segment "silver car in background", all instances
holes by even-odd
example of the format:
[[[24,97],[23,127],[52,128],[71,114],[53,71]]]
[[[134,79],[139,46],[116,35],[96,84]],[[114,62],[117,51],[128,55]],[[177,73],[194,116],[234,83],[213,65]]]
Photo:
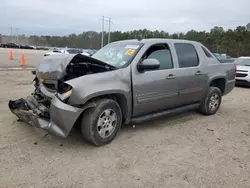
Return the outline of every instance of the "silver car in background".
[[[250,86],[250,57],[238,57],[240,58],[236,59],[234,63],[235,63],[237,68],[236,75],[236,85],[239,85]]]
[[[70,49],[67,48],[63,49],[55,49],[51,52],[48,52],[43,55],[46,56],[58,54],[81,54],[86,56],[90,56],[91,54],[80,49],[72,49],[74,48]]]

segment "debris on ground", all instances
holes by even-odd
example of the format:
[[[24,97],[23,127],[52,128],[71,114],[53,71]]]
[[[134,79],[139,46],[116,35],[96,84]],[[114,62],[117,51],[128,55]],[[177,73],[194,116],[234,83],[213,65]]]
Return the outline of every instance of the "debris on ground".
[[[209,128],[206,129],[209,131],[215,131],[213,129]]]

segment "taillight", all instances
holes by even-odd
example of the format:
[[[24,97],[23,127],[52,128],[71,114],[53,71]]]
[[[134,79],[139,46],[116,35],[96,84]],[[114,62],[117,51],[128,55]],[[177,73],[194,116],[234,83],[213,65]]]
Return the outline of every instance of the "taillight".
[[[234,64],[235,72],[234,78],[236,78],[236,74],[237,68],[236,64]]]

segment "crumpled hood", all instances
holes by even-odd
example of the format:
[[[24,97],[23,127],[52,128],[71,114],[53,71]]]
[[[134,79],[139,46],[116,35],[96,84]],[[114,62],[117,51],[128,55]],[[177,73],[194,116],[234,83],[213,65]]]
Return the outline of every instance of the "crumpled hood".
[[[56,54],[52,56],[45,56],[37,66],[36,69],[36,76],[37,76],[39,80],[57,80],[62,78],[65,74],[67,65],[75,58],[81,58],[81,61],[84,62],[93,63],[101,65],[104,65],[113,68],[112,66],[91,57],[80,54]]]
[[[52,56],[44,56],[44,57],[37,66],[36,69],[36,77],[37,75],[38,79],[47,80],[47,79],[52,80],[60,79],[63,74],[65,69],[69,62],[73,59],[75,55],[71,54],[56,54]]]

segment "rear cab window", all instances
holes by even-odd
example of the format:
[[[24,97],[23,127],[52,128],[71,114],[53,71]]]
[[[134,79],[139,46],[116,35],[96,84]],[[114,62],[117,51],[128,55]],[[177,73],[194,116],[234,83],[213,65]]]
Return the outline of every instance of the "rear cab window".
[[[220,63],[218,60],[218,58],[208,50],[205,46],[202,45],[200,46],[202,50],[203,51],[205,56],[203,57],[205,57],[208,64],[215,64]]]
[[[212,54],[204,47],[202,45],[201,47],[207,58],[213,58]]]
[[[194,46],[195,45],[193,45],[189,43],[175,43],[174,46],[176,51],[177,59],[178,57],[179,68],[194,67],[200,66],[199,65],[199,58],[196,50]]]

